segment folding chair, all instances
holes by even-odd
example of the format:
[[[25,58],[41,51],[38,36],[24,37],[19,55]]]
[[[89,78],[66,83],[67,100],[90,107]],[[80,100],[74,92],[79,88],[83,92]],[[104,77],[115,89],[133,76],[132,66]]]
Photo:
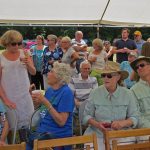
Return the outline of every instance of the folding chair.
[[[18,119],[17,111],[14,109],[12,109],[6,108],[9,109],[9,113],[11,113],[11,117],[10,114],[8,117],[7,115],[8,122],[11,122],[11,123],[10,131],[14,131],[13,132],[12,144],[15,144],[16,136],[17,129]],[[9,124],[10,124],[10,123],[9,123]]]
[[[136,143],[132,144],[120,145],[117,144],[117,140],[113,140],[112,143],[112,150],[150,150],[150,141],[149,141],[142,143]]]
[[[40,141],[36,140],[34,142],[34,148],[33,150],[47,149],[51,149],[55,147],[66,146],[73,145],[71,146],[82,144],[88,144],[85,147],[86,150],[91,150],[89,149],[98,150],[97,139],[95,132],[94,134],[81,136],[68,137],[68,138],[53,139]],[[90,147],[90,144],[93,143],[93,147]]]
[[[88,102],[88,100],[84,100],[86,101],[83,101],[81,105],[79,107],[79,121],[80,135],[84,134],[83,133],[82,126],[83,115],[86,103]]]
[[[0,146],[0,150],[26,150],[26,143],[24,142],[20,144],[13,144],[4,146]]]
[[[104,135],[105,147],[106,150],[110,150],[110,141],[115,139],[116,138],[121,138],[134,137],[145,136],[150,135],[150,128],[140,128],[142,129],[137,129],[121,130],[110,130],[110,131],[108,130],[103,132]]]
[[[41,107],[37,108],[34,112],[31,117],[29,128],[31,131],[32,127],[36,127],[38,125],[41,118],[40,115],[41,111],[40,108]]]

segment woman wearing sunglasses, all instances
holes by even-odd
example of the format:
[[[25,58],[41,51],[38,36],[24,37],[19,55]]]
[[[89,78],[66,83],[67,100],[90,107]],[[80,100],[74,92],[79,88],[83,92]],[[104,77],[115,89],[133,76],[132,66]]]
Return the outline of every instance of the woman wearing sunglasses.
[[[85,108],[83,120],[83,123],[88,124],[90,126],[86,129],[85,134],[89,134],[95,132],[97,133],[99,148],[99,150],[104,150],[105,148],[103,138],[103,131],[108,130],[118,130],[122,129],[135,128],[137,124],[138,120],[137,109],[135,101],[135,98],[130,90],[124,87],[122,87],[122,81],[128,77],[128,72],[126,71],[121,71],[118,63],[112,62],[108,62],[102,72],[101,76],[104,84],[97,88],[92,91],[89,97],[89,100]],[[120,141],[130,141],[132,139],[127,139],[120,139]],[[133,138],[132,140],[136,140]]]
[[[138,123],[139,128],[149,128],[150,126],[150,57],[140,56],[136,60],[131,63],[131,66],[136,73],[140,76],[140,79],[131,89],[133,92],[137,100],[138,108],[140,112],[139,125]]]
[[[30,84],[28,74],[28,72],[33,75],[37,72],[36,71],[32,61],[31,57],[21,49],[20,50],[22,43],[23,38],[21,34],[17,31],[13,30],[9,30],[2,35],[1,40],[1,45],[6,49],[0,56],[0,79],[1,77],[0,93],[4,103],[8,108],[7,113],[8,111],[8,116],[10,115],[11,116],[11,108],[16,109],[18,117],[18,127],[16,128],[20,129],[23,127],[28,127],[30,120],[32,114],[34,110],[32,99],[29,92],[29,88]],[[9,122],[11,128],[14,123],[12,122]]]

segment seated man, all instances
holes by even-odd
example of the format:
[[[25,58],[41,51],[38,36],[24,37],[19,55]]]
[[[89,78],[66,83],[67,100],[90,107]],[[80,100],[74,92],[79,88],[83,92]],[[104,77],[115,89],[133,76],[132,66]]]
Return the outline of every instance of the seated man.
[[[77,108],[78,108],[83,101],[88,99],[90,93],[92,89],[96,88],[97,87],[98,87],[97,79],[94,77],[90,77],[89,74],[91,70],[91,64],[86,60],[82,62],[81,61],[80,67],[80,71],[81,73],[76,77],[72,77],[72,79],[69,85],[69,86],[72,90],[74,94],[75,98],[75,104]]]

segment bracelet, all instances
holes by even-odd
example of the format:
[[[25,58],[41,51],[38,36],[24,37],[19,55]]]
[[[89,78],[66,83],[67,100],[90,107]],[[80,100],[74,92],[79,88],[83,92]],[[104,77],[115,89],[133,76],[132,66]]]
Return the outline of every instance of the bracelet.
[[[53,106],[52,105],[48,108],[47,109],[49,112],[51,110]]]

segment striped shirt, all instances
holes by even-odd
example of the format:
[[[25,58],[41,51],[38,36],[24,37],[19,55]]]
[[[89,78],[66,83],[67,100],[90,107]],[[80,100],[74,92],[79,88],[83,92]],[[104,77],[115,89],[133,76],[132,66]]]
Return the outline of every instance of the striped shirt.
[[[89,76],[87,80],[83,80],[81,76],[81,74],[77,74],[79,75],[76,77],[72,77],[71,81],[69,85],[69,86],[72,90],[75,96],[75,98],[79,100],[79,101],[83,101],[88,99],[89,97],[89,95],[92,89],[94,89],[98,87],[97,79],[95,77],[91,77]]]

